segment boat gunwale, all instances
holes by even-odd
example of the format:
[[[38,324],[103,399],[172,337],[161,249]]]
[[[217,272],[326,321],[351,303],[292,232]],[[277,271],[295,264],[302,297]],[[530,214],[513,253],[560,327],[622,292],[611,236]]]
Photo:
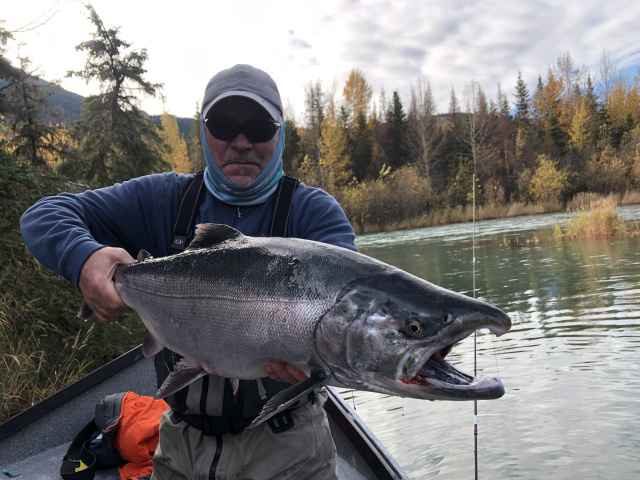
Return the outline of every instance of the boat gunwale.
[[[325,410],[333,422],[359,455],[374,475],[381,480],[397,479],[404,480],[408,478],[396,461],[365,424],[340,396],[333,387],[326,387],[329,393],[325,406]],[[0,443],[25,427],[55,410],[71,400],[97,386],[103,381],[133,365],[139,360],[143,359],[142,346],[140,345],[95,370],[27,409],[17,414],[0,424]]]

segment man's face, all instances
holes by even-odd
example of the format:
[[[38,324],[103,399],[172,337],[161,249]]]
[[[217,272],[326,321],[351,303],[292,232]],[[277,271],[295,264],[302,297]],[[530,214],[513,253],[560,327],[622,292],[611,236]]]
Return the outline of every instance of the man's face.
[[[217,166],[229,181],[236,186],[249,186],[267,166],[275,151],[278,138],[278,132],[268,141],[264,143],[251,143],[242,132],[231,141],[224,141],[216,138],[205,128],[208,145]],[[261,106],[252,100],[242,97],[230,97],[215,104],[213,114],[217,117],[232,120],[236,122],[246,122],[260,120],[274,121]]]

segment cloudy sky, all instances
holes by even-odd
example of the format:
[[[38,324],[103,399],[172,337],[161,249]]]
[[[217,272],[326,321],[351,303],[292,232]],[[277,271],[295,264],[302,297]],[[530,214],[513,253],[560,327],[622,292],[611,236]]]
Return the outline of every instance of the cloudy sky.
[[[270,73],[278,84],[284,103],[288,102],[297,120],[303,120],[305,88],[311,81],[321,80],[325,88],[335,83],[340,93],[351,68],[359,68],[373,88],[376,100],[383,87],[389,96],[394,89],[408,102],[410,87],[422,79],[429,81],[441,111],[446,111],[452,86],[461,101],[465,85],[476,79],[493,98],[499,81],[511,100],[519,69],[532,91],[540,74],[544,75],[561,53],[568,50],[577,66],[588,66],[595,77],[603,48],[618,68],[631,79],[640,70],[640,2],[625,0],[466,0],[260,0],[153,2],[146,0],[93,0],[93,5],[107,27],[119,26],[122,38],[138,50],[148,49],[147,80],[164,84],[166,111],[179,116],[192,116],[211,75],[236,63],[249,63]],[[67,70],[82,69],[85,55],[75,51],[75,45],[90,38],[93,27],[79,0],[5,0],[0,15],[6,29],[16,32],[8,54],[12,58],[21,42],[20,53],[29,56],[41,77],[50,80],[63,78]],[[83,95],[97,92],[97,87],[75,79],[62,79],[62,86]],[[159,100],[143,100],[142,107],[150,113],[161,113],[163,106]]]

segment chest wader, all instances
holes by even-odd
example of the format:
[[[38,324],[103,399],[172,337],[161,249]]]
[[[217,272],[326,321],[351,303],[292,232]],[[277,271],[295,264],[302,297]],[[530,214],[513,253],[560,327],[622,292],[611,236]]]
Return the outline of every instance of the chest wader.
[[[238,435],[259,414],[267,400],[280,391],[290,386],[288,383],[278,382],[267,377],[255,380],[240,380],[238,393],[234,397],[230,380],[212,375],[207,375],[165,399],[173,411],[173,415],[210,436],[218,436],[229,433]],[[183,196],[174,227],[173,240],[167,251],[170,255],[182,252],[188,245],[192,236],[197,212],[206,192],[204,184],[204,171],[199,171],[195,176]],[[284,176],[281,180],[275,193],[276,199],[270,233],[271,237],[286,237],[291,203],[294,194],[300,182],[295,178]],[[182,357],[166,348],[155,356],[155,365],[158,389]],[[294,427],[289,410],[270,419],[268,423],[274,433],[284,432]],[[218,395],[211,395],[215,391]]]

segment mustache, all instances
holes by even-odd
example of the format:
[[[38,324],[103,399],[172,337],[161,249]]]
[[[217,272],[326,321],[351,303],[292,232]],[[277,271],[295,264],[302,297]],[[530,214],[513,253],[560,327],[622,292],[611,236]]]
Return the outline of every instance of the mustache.
[[[236,163],[250,164],[260,166],[261,164],[260,160],[253,156],[249,154],[233,154],[222,161],[222,165],[223,167],[229,164]]]

